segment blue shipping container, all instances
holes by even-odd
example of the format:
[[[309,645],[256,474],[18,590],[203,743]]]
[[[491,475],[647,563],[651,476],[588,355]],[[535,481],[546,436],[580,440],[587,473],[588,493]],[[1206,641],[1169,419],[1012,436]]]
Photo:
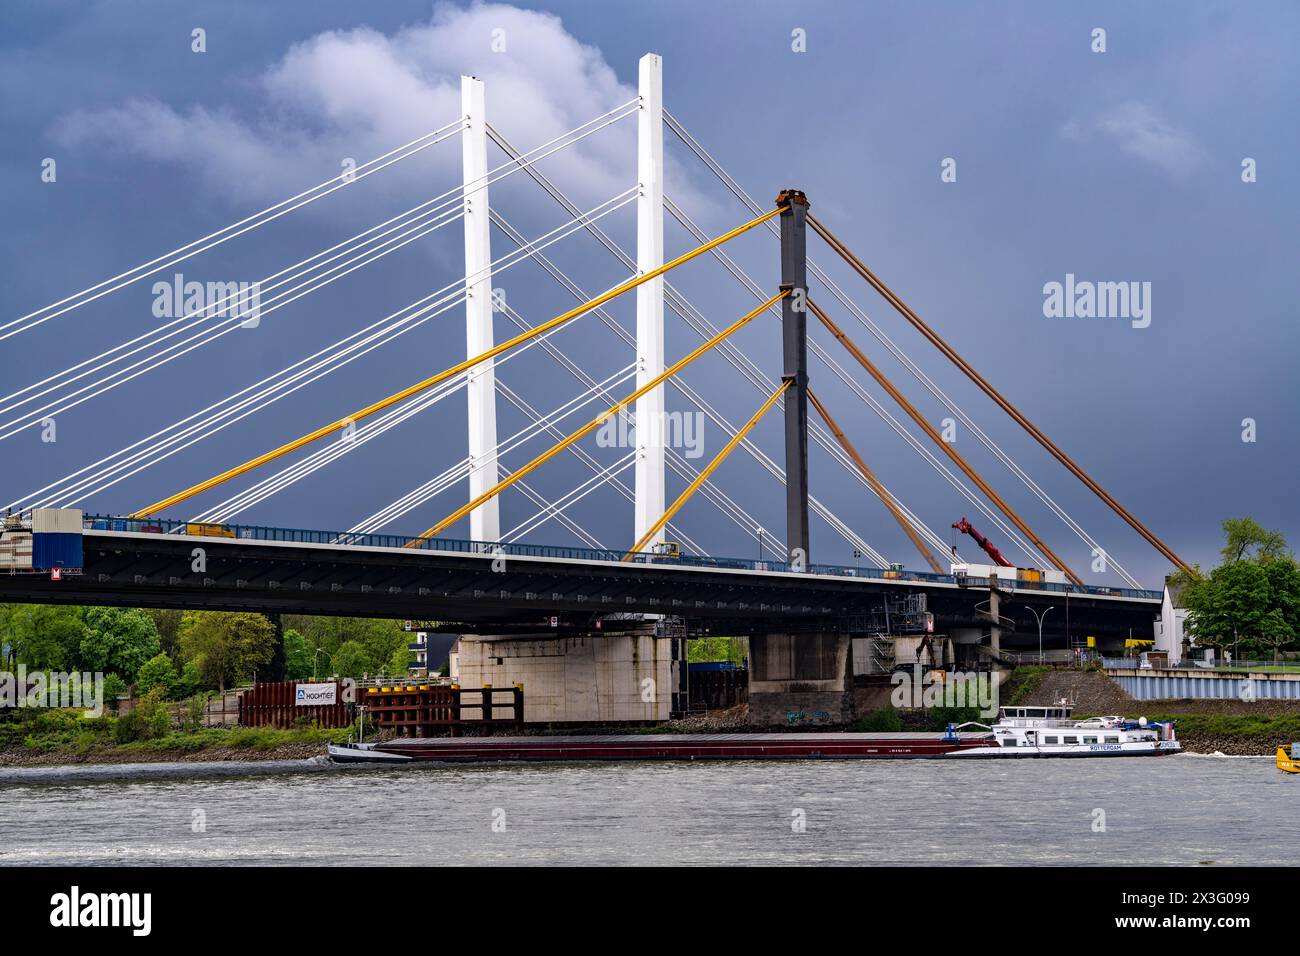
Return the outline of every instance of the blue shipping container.
[[[81,533],[34,533],[32,537],[33,554],[32,559],[33,569],[48,569],[56,566],[71,569],[80,569],[83,565],[83,542]]]
[[[721,662],[688,662],[688,672],[740,671],[746,669],[741,665],[731,662],[723,661]]]

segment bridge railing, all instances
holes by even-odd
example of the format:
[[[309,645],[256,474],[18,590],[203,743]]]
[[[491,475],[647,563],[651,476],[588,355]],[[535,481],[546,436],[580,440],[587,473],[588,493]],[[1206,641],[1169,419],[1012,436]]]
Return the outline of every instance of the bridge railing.
[[[524,557],[535,557],[622,563],[629,552],[619,550],[517,543],[499,543],[435,537],[421,539],[404,535],[316,530],[147,518],[139,519],[105,515],[85,515],[84,529],[242,539],[278,542],[388,548],[414,547],[429,551]],[[635,553],[632,558],[633,563],[748,571],[793,572],[795,567],[787,562],[681,554]],[[926,572],[814,563],[806,568],[807,573],[864,579],[927,582],[954,584],[955,576]],[[1000,586],[1023,590],[1159,600],[1163,592],[1136,589],[1090,586],[1041,581],[999,579]],[[968,576],[964,579],[969,586],[988,587],[988,577]]]

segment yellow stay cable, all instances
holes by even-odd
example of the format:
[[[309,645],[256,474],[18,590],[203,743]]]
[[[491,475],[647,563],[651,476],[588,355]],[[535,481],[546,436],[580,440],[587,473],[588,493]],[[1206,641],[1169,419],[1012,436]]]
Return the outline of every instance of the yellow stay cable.
[[[611,406],[595,418],[499,482],[493,487],[475,498],[406,544],[407,548],[417,547],[422,542],[441,532],[530,473],[538,467],[572,445],[623,409],[710,350],[751,321],[770,306],[784,298],[789,293],[781,292],[749,312],[623,399]]]
[[[478,355],[457,364],[429,378],[409,386],[346,417],[339,419],[218,475],[132,513],[130,518],[145,518],[255,469],[424,391],[506,351],[582,315],[636,287],[711,250],[778,215],[788,206],[774,209],[703,244],[651,271],[633,278],[574,308]]]
[[[746,423],[727,443],[646,533],[623,558],[624,562],[631,561],[648,543],[676,514],[729,455],[794,382],[785,379]]]

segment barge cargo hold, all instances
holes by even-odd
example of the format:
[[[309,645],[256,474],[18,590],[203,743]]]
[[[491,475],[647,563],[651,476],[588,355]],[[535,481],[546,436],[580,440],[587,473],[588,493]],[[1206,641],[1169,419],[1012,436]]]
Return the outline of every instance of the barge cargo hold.
[[[652,734],[430,738],[397,739],[373,745],[376,752],[410,757],[413,761],[464,762],[529,761],[669,760],[894,759],[939,757],[957,751],[994,745],[989,734],[895,733],[738,733],[734,734]]]

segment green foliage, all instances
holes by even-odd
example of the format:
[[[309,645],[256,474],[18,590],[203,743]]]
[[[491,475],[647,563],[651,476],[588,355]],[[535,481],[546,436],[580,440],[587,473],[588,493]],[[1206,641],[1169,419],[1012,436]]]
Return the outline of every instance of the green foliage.
[[[365,650],[359,642],[353,641],[348,641],[340,646],[332,658],[332,671],[341,678],[358,678],[372,670],[369,658]],[[373,668],[376,672],[379,668]]]
[[[285,654],[286,679],[292,681],[305,680],[313,677],[314,650],[301,632],[293,628],[286,628],[283,635]]]
[[[164,653],[160,653],[141,666],[137,675],[137,691],[143,695],[159,687],[164,696],[170,697],[176,688],[178,676],[170,658]]]
[[[206,695],[199,695],[185,702],[182,708],[182,731],[173,730],[167,705],[156,692],[143,698],[136,710],[117,718],[109,716],[88,719],[78,710],[22,708],[0,714],[0,748],[24,747],[32,751],[83,755],[90,751],[132,750],[194,752],[210,748],[241,748],[265,751],[281,745],[339,743],[347,739],[351,728],[323,730],[314,726],[305,729],[281,730],[270,728],[206,728],[201,725]]]
[[[82,666],[89,670],[117,674],[130,683],[134,680],[141,666],[160,652],[160,642],[157,630],[151,617],[143,610],[93,607],[84,611],[85,629],[80,642],[80,657]]]
[[[852,729],[857,732],[900,732],[903,728],[902,721],[897,711],[891,706],[887,705],[858,719]]]
[[[173,685],[173,699],[182,699],[190,697],[204,690],[203,669],[206,661],[201,654],[194,658],[185,662]]]
[[[129,689],[125,681],[119,676],[115,674],[107,674],[104,679],[103,688],[103,697],[105,706],[114,713],[118,712],[119,704],[119,698],[125,696]]]
[[[1198,645],[1225,648],[1239,648],[1257,653],[1270,651],[1294,642],[1300,633],[1300,567],[1286,548],[1285,538],[1280,531],[1267,531],[1248,517],[1224,521],[1224,563],[1205,576],[1179,576],[1177,583],[1183,585],[1182,600],[1188,610],[1188,628]]]
[[[408,647],[404,646],[394,650],[390,659],[384,669],[384,673],[395,676],[406,676],[409,670],[411,659],[411,654]]]
[[[1003,706],[1014,706],[1022,704],[1036,691],[1051,668],[1043,666],[1021,666],[1013,670],[1007,681],[1000,689],[999,698]]]
[[[134,741],[153,740],[167,735],[171,728],[171,718],[160,687],[156,687],[147,694],[140,698],[133,710],[117,719],[114,731],[115,740],[119,743],[128,743]]]
[[[1266,530],[1251,518],[1247,516],[1239,519],[1225,519],[1222,524],[1225,537],[1225,545],[1221,552],[1225,565],[1248,560],[1259,563],[1290,557],[1283,532],[1276,530]]]
[[[207,716],[207,706],[210,695],[205,692],[195,694],[187,698],[184,702],[181,716],[183,729],[188,732],[196,731],[202,728]]]
[[[972,721],[988,723],[988,718],[982,715],[978,707],[934,707],[926,710],[925,715],[927,729],[931,731],[945,731],[949,724],[956,725]]]
[[[153,621],[159,635],[161,650],[175,660],[179,652],[179,629],[183,614],[181,610],[167,609],[147,609],[146,612]]]
[[[262,614],[196,611],[184,613],[180,626],[179,639],[183,660],[198,661],[204,684],[222,691],[233,683],[253,678],[258,668],[266,666],[274,654],[276,637],[274,625]]]
[[[330,662],[346,644],[356,645],[345,653],[342,663],[357,675],[391,670],[398,651],[406,649],[412,635],[402,629],[401,623],[397,620],[284,615],[283,622],[286,632],[286,659],[289,653],[288,630],[296,631],[304,638],[314,661],[318,650],[322,651],[319,660],[319,674],[338,673],[342,676],[351,676],[338,670],[338,664]]]
[[[10,669],[18,663],[22,663],[32,670],[66,671],[75,669],[80,664],[80,648],[85,629],[81,614],[77,609],[38,605],[0,604],[0,645],[6,648]]]
[[[720,636],[693,639],[689,640],[687,648],[688,662],[729,662],[739,665],[746,662],[748,655],[748,642],[746,638]]]
[[[1176,722],[1178,735],[1201,734],[1214,737],[1256,738],[1274,746],[1300,740],[1300,714],[1291,714],[1271,717],[1267,716],[1210,714],[1173,714],[1152,716],[1148,719],[1162,722],[1172,720]]]

